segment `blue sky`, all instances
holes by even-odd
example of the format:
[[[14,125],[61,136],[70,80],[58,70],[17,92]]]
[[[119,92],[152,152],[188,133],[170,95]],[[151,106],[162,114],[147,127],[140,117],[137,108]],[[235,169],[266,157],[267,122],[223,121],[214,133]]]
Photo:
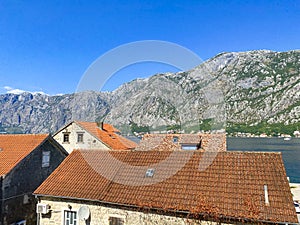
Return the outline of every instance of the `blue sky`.
[[[91,63],[108,51],[120,45],[135,41],[148,40],[162,40],[176,43],[189,49],[205,60],[221,52],[267,49],[278,51],[285,51],[299,48],[300,40],[300,1],[246,1],[213,1],[209,0],[171,1],[85,1],[71,0],[59,1],[53,0],[49,1],[31,0],[24,1],[18,0],[0,0],[0,94],[17,89],[34,92],[38,91],[50,94],[69,93],[75,92],[80,79]],[[173,67],[161,64],[147,63],[129,66],[113,76],[107,83],[103,90],[113,90],[122,83],[138,77],[146,77],[158,72],[177,71]]]

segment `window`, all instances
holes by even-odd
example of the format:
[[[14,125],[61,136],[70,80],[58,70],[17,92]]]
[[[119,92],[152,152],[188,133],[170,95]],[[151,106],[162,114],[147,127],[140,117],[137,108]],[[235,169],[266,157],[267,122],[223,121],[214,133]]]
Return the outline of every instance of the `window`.
[[[178,143],[178,138],[179,137],[175,136],[173,138],[173,143]]]
[[[181,149],[184,150],[195,150],[199,149],[199,146],[196,144],[181,144]]]
[[[28,204],[29,202],[29,197],[26,193],[23,197],[23,204]]]
[[[77,142],[79,143],[83,143],[83,133],[77,133]]]
[[[64,225],[76,225],[77,223],[77,213],[74,211],[64,211]]]
[[[69,133],[64,133],[63,136],[63,143],[69,143]]]
[[[109,220],[109,225],[124,225],[124,220],[122,218],[114,217],[110,217]]]
[[[50,163],[50,151],[43,151],[42,156],[42,167],[49,167]]]

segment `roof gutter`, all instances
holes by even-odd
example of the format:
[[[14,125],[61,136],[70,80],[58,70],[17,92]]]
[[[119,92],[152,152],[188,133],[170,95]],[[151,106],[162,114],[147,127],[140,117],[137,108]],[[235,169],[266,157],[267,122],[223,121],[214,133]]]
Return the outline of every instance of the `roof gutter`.
[[[36,198],[41,197],[59,198],[64,199],[72,200],[85,201],[95,202],[105,204],[117,206],[121,206],[131,208],[142,208],[134,205],[130,205],[121,203],[116,203],[98,200],[92,199],[81,198],[62,196],[56,196],[39,194],[35,194],[33,192],[33,195],[35,195]],[[263,220],[257,220],[242,218],[237,218],[229,216],[226,216],[222,217],[218,217],[222,222],[222,218],[225,221],[234,221],[239,222],[243,221],[248,223],[252,223],[261,224],[261,223],[268,224],[280,224],[285,225],[290,224],[297,225],[300,223],[282,222],[275,222]],[[171,212],[186,214],[190,214],[190,212],[189,211],[173,210],[168,210]],[[164,210],[161,208],[150,208],[153,210],[159,211]],[[205,217],[205,214],[201,213],[198,214]]]

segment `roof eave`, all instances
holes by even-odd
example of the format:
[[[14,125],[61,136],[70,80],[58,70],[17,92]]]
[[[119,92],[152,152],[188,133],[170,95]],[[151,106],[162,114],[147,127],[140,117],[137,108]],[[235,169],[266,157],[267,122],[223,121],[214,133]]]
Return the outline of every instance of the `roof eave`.
[[[143,207],[135,206],[137,205],[132,205],[120,203],[108,202],[100,200],[92,199],[81,198],[65,196],[56,196],[43,194],[33,193],[33,194],[36,198],[39,197],[44,197],[53,198],[82,201],[96,202],[98,203],[124,207],[137,209]],[[246,218],[235,218],[235,217],[219,215],[217,217],[219,221],[216,222],[244,222],[254,224],[285,224],[283,225],[290,224],[298,224],[300,223],[290,222],[280,222],[261,220],[257,220]],[[166,210],[172,213],[176,213],[185,214],[189,215],[192,212],[181,210]],[[207,220],[211,220],[217,218],[210,215],[209,217],[207,214],[203,213],[198,213],[197,215],[202,217],[207,216]],[[165,211],[165,209],[152,207],[151,210],[156,211]],[[193,215],[196,216],[196,214]]]

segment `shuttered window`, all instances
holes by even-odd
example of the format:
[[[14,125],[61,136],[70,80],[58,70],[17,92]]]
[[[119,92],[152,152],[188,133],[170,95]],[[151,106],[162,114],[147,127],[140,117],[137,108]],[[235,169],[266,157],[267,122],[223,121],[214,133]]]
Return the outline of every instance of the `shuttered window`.
[[[64,211],[64,225],[77,225],[77,212],[73,211]]]

